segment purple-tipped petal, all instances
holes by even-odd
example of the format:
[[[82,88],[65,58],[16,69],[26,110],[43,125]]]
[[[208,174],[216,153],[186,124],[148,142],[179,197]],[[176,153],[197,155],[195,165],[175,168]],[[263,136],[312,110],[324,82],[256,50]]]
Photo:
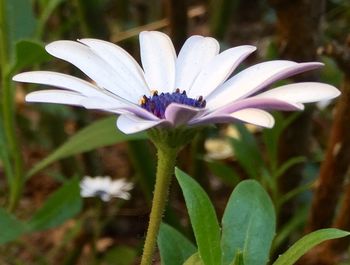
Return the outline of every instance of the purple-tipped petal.
[[[252,98],[243,99],[229,104],[212,112],[214,114],[229,114],[243,109],[250,108],[268,109],[273,110],[277,110],[294,111],[301,110],[303,109],[303,105],[299,103],[288,102],[272,98],[266,98],[250,97]],[[210,115],[212,114],[207,114]]]
[[[260,126],[262,127],[271,128],[274,126],[275,121],[272,115],[264,110],[252,108],[247,108],[249,109],[243,109],[233,113],[230,115],[234,118],[242,121],[248,123]]]
[[[315,102],[324,100],[328,100],[336,97],[340,95],[340,91],[333,86],[327,84],[315,82],[305,82],[299,83],[290,84],[278,87],[267,91],[262,93],[255,96],[255,98],[272,98],[288,102],[303,103]]]
[[[165,116],[166,120],[170,122],[174,127],[188,123],[188,121],[194,118],[194,117],[205,110],[201,109],[195,108],[189,106],[175,103],[171,103],[166,109],[165,112]]]
[[[248,109],[243,109],[230,114],[214,114],[209,116],[201,117],[189,123],[192,125],[201,125],[217,123],[227,123],[236,122],[237,120],[267,128],[272,128],[274,124],[274,119],[272,115],[264,110],[252,108],[246,108]]]
[[[323,64],[318,62],[302,63],[298,63],[290,61],[269,61],[252,66],[244,70],[233,77],[213,91],[207,98],[207,108],[213,110],[236,100],[247,97],[266,87],[276,81],[310,70],[321,67]]]
[[[161,125],[161,124],[165,126],[169,125],[169,124],[166,120],[162,120],[154,121],[143,119],[134,115],[127,114],[123,114],[122,116],[121,114],[117,120],[117,126],[119,130],[126,134],[131,134],[143,131],[153,127]]]
[[[188,92],[188,96],[195,98],[199,96],[205,97],[210,94],[213,90],[225,81],[239,64],[250,54],[256,50],[256,47],[248,45],[243,45],[226,50],[221,53],[213,58],[200,72],[193,84],[190,88]]]
[[[160,119],[158,117],[151,113],[139,106],[131,106],[124,108],[126,110],[131,113],[135,114],[137,116],[148,120],[159,121]]]

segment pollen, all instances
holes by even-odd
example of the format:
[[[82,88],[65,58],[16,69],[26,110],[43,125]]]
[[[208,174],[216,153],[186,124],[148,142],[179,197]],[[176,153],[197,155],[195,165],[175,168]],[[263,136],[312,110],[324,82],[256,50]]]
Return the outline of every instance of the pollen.
[[[145,95],[139,100],[139,105],[142,105],[140,106],[147,104],[145,103],[149,100],[148,99]]]
[[[202,96],[200,96],[196,99],[188,97],[186,91],[183,89],[182,93],[178,87],[174,92],[170,93],[163,93],[159,94],[157,90],[151,90],[151,96],[147,97],[145,94],[140,100],[140,106],[153,114],[161,119],[165,118],[165,111],[168,105],[172,103],[176,103],[185,105],[197,108],[203,108],[206,106],[206,102]]]
[[[157,97],[158,93],[158,90],[151,90],[151,95],[154,96],[156,95]]]

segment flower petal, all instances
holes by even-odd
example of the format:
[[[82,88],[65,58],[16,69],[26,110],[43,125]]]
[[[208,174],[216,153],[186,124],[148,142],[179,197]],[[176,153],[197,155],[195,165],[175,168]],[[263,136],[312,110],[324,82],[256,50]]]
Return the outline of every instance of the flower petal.
[[[273,98],[267,98],[251,97],[245,99],[239,100],[231,103],[221,108],[220,108],[207,115],[217,114],[221,113],[222,114],[227,114],[235,112],[242,109],[251,108],[268,109],[277,110],[294,111],[301,110],[304,108],[303,104],[294,102],[285,101]]]
[[[49,85],[75,91],[85,96],[95,96],[103,98],[107,100],[112,98],[110,96],[106,95],[106,91],[103,90],[84,80],[68,75],[56,72],[44,71],[34,71],[30,72],[26,72],[15,75],[12,79],[15,81],[33,83],[38,84]]]
[[[130,105],[132,104],[126,105],[126,104],[118,107],[117,105],[112,102],[108,102],[104,100],[93,98],[87,98],[89,97],[82,99],[80,102],[81,106],[82,106],[88,109],[97,109],[101,110],[118,114],[133,114],[139,117],[149,120],[153,120],[157,121],[160,119],[154,115],[141,107],[137,105]]]
[[[75,91],[87,97],[82,97],[80,101],[76,105],[82,106],[88,109],[98,109],[119,114],[127,112],[129,113],[133,113],[138,116],[153,120],[158,120],[158,118],[151,113],[137,105],[123,99],[111,93],[93,85],[90,83],[78,78],[72,76],[54,72],[44,71],[35,71],[33,72],[27,72],[19,74],[13,77],[13,80],[17,81],[35,83],[47,85],[51,85]],[[55,90],[43,90],[45,95],[50,91],[57,91]],[[47,101],[39,101],[43,103]],[[35,93],[41,92],[39,90]]]
[[[180,90],[184,90],[189,91],[194,81],[198,75],[201,70],[218,54],[219,50],[219,44],[214,38],[198,36],[196,35],[188,38],[180,51],[178,57],[176,61],[176,71],[175,88],[179,88]]]
[[[167,107],[165,111],[165,116],[166,120],[170,122],[174,127],[185,124],[190,120],[194,118],[194,117],[205,110],[197,108],[196,108],[181,104],[173,103],[168,106]]]
[[[274,124],[274,120],[273,116],[269,113],[263,110],[254,108],[246,108],[248,109],[243,109],[230,114],[217,114],[200,118],[189,123],[195,125],[200,125],[216,123],[226,123],[235,122],[238,120],[260,126],[268,128],[272,128]]]
[[[98,86],[106,89],[113,93],[134,103],[137,103],[140,98],[144,93],[144,88],[136,86],[137,87],[132,86],[134,77],[129,75],[125,76],[113,69],[109,64],[96,54],[88,47],[77,42],[61,40],[63,41],[56,41],[47,45],[46,50],[51,54],[56,57],[71,63],[77,67],[97,83]]]
[[[315,101],[328,100],[334,98],[340,95],[340,91],[333,86],[327,84],[315,82],[304,82],[298,83],[290,84],[278,87],[267,91],[262,93],[255,96],[255,98],[272,98],[280,100],[289,102],[302,103],[317,102]]]
[[[230,116],[241,121],[260,126],[262,127],[271,128],[274,126],[275,121],[272,115],[269,113],[263,110],[254,108],[246,108],[248,109],[243,109],[233,113]]]
[[[124,110],[128,107],[125,105],[120,105],[118,108],[118,104],[114,103],[116,102],[107,101],[103,99],[91,97],[85,97],[80,101],[80,105],[88,109],[95,109],[104,111],[108,112],[117,113],[121,113],[130,112],[126,110]]]
[[[128,80],[132,83],[129,84],[133,87],[140,87],[140,89],[143,89],[145,94],[149,94],[149,89],[145,81],[143,71],[139,65],[132,56],[120,47],[110,42],[105,41],[96,39],[79,39],[78,41],[86,45],[91,48],[94,53],[95,53],[104,60],[117,72],[122,76],[129,76]]]
[[[126,134],[131,134],[146,130],[148,129],[156,126],[162,124],[166,126],[170,124],[165,120],[158,120],[156,121],[152,120],[148,120],[138,117],[134,115],[127,114],[123,114],[122,116],[121,114],[117,120],[117,126],[119,130]]]
[[[52,103],[65,104],[70,105],[81,106],[80,101],[84,99],[85,97],[81,95],[74,92],[69,91],[57,90],[43,90],[39,91],[35,91],[28,94],[27,94],[25,98],[27,102],[33,102]]]
[[[237,66],[250,54],[256,50],[256,47],[247,45],[236,47],[226,50],[213,58],[204,68],[199,74],[190,88],[188,93],[190,97],[196,97],[201,96],[205,97],[211,93],[214,89],[227,79]]]
[[[124,108],[116,108],[117,104],[100,98],[86,97],[81,95],[74,92],[61,90],[55,90],[47,90],[35,91],[27,94],[25,98],[27,102],[33,102],[50,103],[63,104],[84,107],[88,109],[97,109],[105,111],[119,114],[127,112],[130,112]]]
[[[298,63],[290,61],[276,60],[278,61],[271,61],[258,64],[250,67],[242,71],[214,90],[207,98],[207,108],[212,109],[225,105],[238,99],[246,97],[252,94],[278,80],[309,70],[321,67],[323,64],[315,62],[307,63]]]
[[[167,35],[160,32],[152,31],[145,31],[140,33],[140,48],[142,65],[145,73],[145,78],[151,90],[156,90],[161,93],[162,92],[171,92],[174,90],[175,74],[175,65],[176,55],[175,50],[172,43],[170,39]]]

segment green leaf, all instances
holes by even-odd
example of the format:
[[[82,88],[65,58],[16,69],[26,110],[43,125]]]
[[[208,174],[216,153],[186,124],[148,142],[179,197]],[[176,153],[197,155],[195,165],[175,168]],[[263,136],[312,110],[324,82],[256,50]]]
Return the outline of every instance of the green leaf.
[[[81,211],[82,205],[82,200],[80,194],[79,180],[75,178],[67,182],[60,188],[56,191],[47,199],[42,207],[37,211],[29,222],[29,227],[31,231],[45,230],[46,229],[58,226],[67,220],[73,217]]]
[[[183,193],[193,229],[197,244],[200,257],[205,265],[217,265],[221,259],[220,238],[220,229],[214,208],[207,194],[200,186],[197,182],[181,170],[177,168],[175,170],[175,174]]]
[[[106,146],[129,140],[144,139],[146,138],[146,134],[142,133],[127,135],[117,130],[115,123],[115,117],[112,116],[98,121],[86,127],[74,135],[70,138],[62,145],[52,153],[44,159],[38,163],[28,172],[27,177],[31,176],[57,160],[71,156],[77,154],[89,151],[95,149],[99,147]]]
[[[204,265],[203,261],[202,261],[198,252],[194,254],[187,259],[183,265]],[[166,265],[165,263],[164,265]]]
[[[244,169],[248,174],[251,178],[256,179],[260,174],[264,165],[263,159],[259,148],[255,138],[253,134],[249,132],[245,126],[241,124],[237,124],[236,127],[240,134],[240,139],[231,138],[231,140],[233,147],[235,156]]]
[[[33,13],[32,6],[32,2],[27,0],[8,0],[2,2],[5,6],[4,12],[5,10],[6,14],[0,14],[5,17],[6,22],[6,27],[5,31],[7,35],[7,40],[8,50],[10,58],[14,59],[14,49],[16,42],[22,39],[30,38],[34,35],[34,31],[36,26],[36,20]]]
[[[196,247],[185,237],[180,233],[176,230],[170,226],[162,222],[158,236],[158,247],[160,252],[161,260],[162,265],[181,265],[193,254],[197,251]]]
[[[273,173],[277,170],[278,160],[278,147],[279,139],[285,128],[291,124],[298,116],[297,112],[294,114],[290,114],[287,118],[282,114],[278,112],[275,112],[273,116],[274,116],[275,120],[275,124],[273,128],[265,130],[263,130],[263,137],[266,148]]]
[[[15,49],[15,63],[10,71],[15,72],[28,66],[32,66],[35,64],[37,64],[48,61],[52,58],[51,57],[45,50],[43,44],[36,41],[30,40],[21,40],[16,43]]]
[[[298,209],[291,219],[289,219],[287,223],[282,226],[278,231],[276,236],[273,241],[273,245],[271,249],[271,253],[275,253],[275,250],[279,248],[289,237],[289,236],[299,228],[301,228],[303,224],[305,224],[309,211],[309,207],[308,205]]]
[[[244,253],[240,250],[238,250],[235,255],[234,262],[233,260],[232,265],[244,265],[243,254]]]
[[[275,233],[276,220],[274,208],[270,198],[266,192],[258,182],[254,180],[247,180],[241,182],[232,193],[230,197],[223,216],[222,223],[222,235],[221,244],[223,256],[222,265],[230,265],[234,257],[235,253],[240,249],[243,253],[244,265],[260,265],[265,264],[268,260],[270,247]]]
[[[22,235],[27,231],[27,226],[26,228],[25,224],[20,221],[14,216],[9,213],[4,209],[0,207],[0,244],[8,243],[9,242],[15,240]]]
[[[327,240],[339,238],[344,237],[350,235],[350,233],[348,232],[333,228],[325,229],[318,230],[309,234],[305,236],[299,240],[294,244],[272,264],[275,265],[290,265],[294,264],[297,260],[309,250],[315,246]]]
[[[324,64],[324,66],[320,72],[320,81],[328,83],[337,84],[341,83],[341,82],[343,78],[344,72],[340,70],[336,62],[333,58],[326,56],[321,56],[321,59]]]
[[[137,256],[137,253],[135,249],[127,246],[117,246],[112,248],[104,255],[102,264],[107,265],[130,265],[135,263],[135,260]]]
[[[278,169],[276,173],[275,178],[278,178],[284,174],[288,169],[297,164],[301,163],[306,162],[306,158],[303,156],[299,156],[291,158],[282,164]]]
[[[238,184],[238,183],[240,180],[240,178],[236,171],[231,167],[221,162],[215,161],[209,161],[207,164],[211,172],[218,177],[219,177],[227,184],[232,186],[233,187]]]
[[[153,189],[155,181],[156,163],[155,155],[152,151],[148,141],[146,140],[136,140],[128,142],[128,156],[135,170],[137,179],[146,197],[148,204],[151,205],[153,194]]]
[[[312,186],[314,185],[314,181],[311,181],[307,183],[299,186],[283,195],[278,198],[277,205],[280,207],[288,201],[300,194],[306,191],[311,190]]]

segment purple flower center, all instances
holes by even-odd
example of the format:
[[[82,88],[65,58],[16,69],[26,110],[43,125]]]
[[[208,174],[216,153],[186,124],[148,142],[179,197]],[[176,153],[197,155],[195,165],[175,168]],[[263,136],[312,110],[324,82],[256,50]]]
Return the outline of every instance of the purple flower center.
[[[189,98],[184,90],[181,94],[180,89],[176,88],[175,92],[169,93],[163,93],[159,94],[155,91],[152,96],[148,97],[145,95],[141,98],[140,102],[140,106],[153,114],[161,119],[165,118],[164,114],[166,109],[169,104],[173,103],[177,103],[186,105],[197,108],[203,108],[206,106],[206,102],[201,95],[198,99]]]

